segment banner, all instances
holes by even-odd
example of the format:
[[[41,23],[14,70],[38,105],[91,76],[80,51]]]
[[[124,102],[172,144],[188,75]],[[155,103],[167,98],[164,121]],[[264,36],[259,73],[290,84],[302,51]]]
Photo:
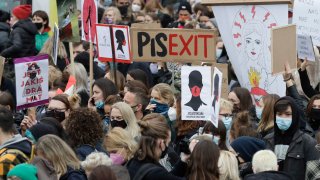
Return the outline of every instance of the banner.
[[[133,57],[133,61],[148,61],[146,62],[155,61],[166,61],[195,62],[214,62],[216,58],[215,55],[216,40],[215,39],[216,35],[216,31],[212,30],[191,29],[165,29],[167,28],[159,29],[131,28],[132,47]]]
[[[182,66],[181,71],[181,98],[182,116],[182,120],[211,120],[211,103],[212,105],[211,98],[211,83],[211,78],[207,78],[212,76],[211,71],[211,67],[207,66]]]
[[[222,79],[223,75],[221,71],[219,71],[219,69],[215,67],[214,70],[212,88],[212,98],[211,103],[212,101],[211,121],[215,127],[218,127],[219,114],[220,108],[221,90],[222,86]]]
[[[18,110],[30,107],[42,105],[48,103],[48,71],[48,59],[49,59],[48,55],[41,55],[37,56],[18,58],[14,60],[15,68],[16,82],[16,86],[17,110]]]
[[[312,39],[312,37],[308,35],[297,35],[297,46],[298,58],[303,60],[306,59],[310,61],[315,61],[315,54]]]
[[[81,27],[82,35],[82,40],[94,43],[95,41],[96,32],[95,25],[96,24],[98,23],[98,4],[97,0],[81,0],[81,11],[82,29]]]
[[[319,46],[320,46],[320,1],[318,0],[295,0],[294,2],[293,15],[293,23],[297,25],[297,34],[306,35],[310,36],[311,35],[314,45]]]
[[[286,88],[282,76],[273,76],[271,70],[271,54],[269,48],[271,44],[270,39],[271,38],[270,29],[277,26],[287,25],[288,21],[288,5],[245,5],[223,6],[216,6],[212,7],[214,13],[220,30],[220,32],[234,70],[242,87],[244,87],[249,90],[256,100],[269,93],[277,94],[284,97]]]
[[[33,13],[38,10],[40,10],[45,11],[48,15],[50,20],[49,22],[49,26],[53,28],[58,21],[57,8],[57,1],[53,0],[32,0],[32,11]],[[49,33],[51,36],[53,32],[51,31]]]
[[[78,18],[77,4],[76,0],[57,0],[58,20],[59,24],[58,25],[60,32],[60,39],[61,41],[70,42],[79,42],[80,40]]]

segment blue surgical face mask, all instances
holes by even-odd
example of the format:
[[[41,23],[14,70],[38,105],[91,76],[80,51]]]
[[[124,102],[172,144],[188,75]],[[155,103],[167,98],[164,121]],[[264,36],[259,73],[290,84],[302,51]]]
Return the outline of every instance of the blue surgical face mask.
[[[263,109],[259,107],[256,107],[256,115],[259,120],[261,120],[262,117],[262,113]]]
[[[218,48],[216,50],[216,57],[217,59],[221,57],[222,51],[222,49]]]
[[[222,122],[223,122],[228,132],[230,130],[232,123],[232,117],[231,116],[229,117],[224,117],[222,118]]]
[[[150,100],[150,104],[155,104],[156,106],[153,111],[155,113],[166,114],[168,112],[169,108],[170,107],[166,104],[160,103],[154,99],[153,98]]]
[[[213,142],[217,145],[218,145],[220,140],[220,136],[213,136]]]
[[[104,107],[104,102],[102,101],[97,101],[99,102],[95,102],[95,105],[97,109],[103,109]]]
[[[276,117],[276,123],[279,129],[283,131],[285,131],[289,129],[292,123],[292,119],[290,118],[284,118],[277,116]]]

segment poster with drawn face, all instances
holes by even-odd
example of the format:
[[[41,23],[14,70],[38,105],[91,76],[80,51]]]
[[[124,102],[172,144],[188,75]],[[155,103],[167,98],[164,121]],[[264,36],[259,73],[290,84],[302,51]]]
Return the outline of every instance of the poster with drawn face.
[[[120,26],[114,25],[112,26],[113,30],[113,41],[114,45],[115,61],[118,62],[127,63],[131,63],[131,53],[130,44],[129,27],[127,26]]]
[[[36,106],[42,105],[48,102],[48,59],[49,59],[48,55],[41,55],[37,56],[18,58],[14,60],[15,65],[16,83],[17,110],[21,109]]]
[[[211,117],[211,121],[215,127],[218,127],[218,122],[220,107],[221,89],[222,85],[222,81],[223,75],[221,71],[217,68],[215,66],[214,70],[213,79],[212,94],[212,98],[211,100],[212,104]]]
[[[211,112],[210,114],[211,102],[211,67],[205,66],[182,66],[181,71],[181,88],[182,95],[181,99],[182,115],[182,120],[210,120]]]
[[[271,28],[288,24],[288,5],[239,5],[237,6],[217,6],[212,8],[215,14],[220,31],[234,70],[242,87],[249,89],[249,90],[254,97],[257,104],[263,95],[274,93],[284,97],[285,94],[285,84],[281,75],[276,76],[272,76],[271,67],[271,53],[270,49],[271,39]]]
[[[98,59],[102,62],[111,61],[113,60],[112,45],[111,36],[111,32],[110,30],[111,26],[102,24],[98,24],[96,25],[97,39]]]

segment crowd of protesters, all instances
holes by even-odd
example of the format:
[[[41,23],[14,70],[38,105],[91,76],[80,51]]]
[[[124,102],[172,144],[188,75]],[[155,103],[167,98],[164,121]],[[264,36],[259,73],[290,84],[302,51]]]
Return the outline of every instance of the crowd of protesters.
[[[74,71],[70,63],[70,56],[67,44],[59,42],[57,63],[53,64],[52,51],[53,38],[49,35],[51,31],[48,14],[41,10],[33,12],[30,4],[15,6],[8,14],[5,10],[0,10],[0,55],[6,58],[5,69],[1,80],[0,103],[0,178],[16,180],[56,179],[65,180],[130,180],[176,180],[180,179],[193,180],[239,180],[264,179],[285,180],[320,179],[320,135],[319,131],[320,121],[320,96],[318,80],[312,76],[319,68],[319,57],[316,63],[297,60],[300,68],[296,71],[286,66],[283,76],[287,89],[287,96],[281,97],[275,94],[269,94],[262,97],[258,103],[254,102],[248,90],[240,86],[236,77],[222,41],[218,41],[216,51],[217,63],[227,63],[229,67],[229,92],[227,97],[221,99],[218,126],[214,126],[210,121],[186,121],[181,118],[181,85],[180,76],[181,66],[187,64],[171,62],[161,63],[134,62],[130,64],[100,62],[97,58],[95,48],[90,52],[89,43],[84,41],[73,43]],[[130,25],[134,23],[160,23],[162,28],[212,29],[219,30],[211,9],[194,0],[177,2],[172,0],[117,0],[113,1],[99,0],[98,21],[103,24],[113,24]],[[14,81],[13,58],[34,56],[39,54],[49,54],[49,103],[45,105],[17,111],[15,106],[16,100]],[[72,95],[56,94],[59,88],[64,91],[70,75],[76,77],[76,87]],[[91,88],[89,82],[89,61],[91,53],[94,57],[93,72],[94,81]]]

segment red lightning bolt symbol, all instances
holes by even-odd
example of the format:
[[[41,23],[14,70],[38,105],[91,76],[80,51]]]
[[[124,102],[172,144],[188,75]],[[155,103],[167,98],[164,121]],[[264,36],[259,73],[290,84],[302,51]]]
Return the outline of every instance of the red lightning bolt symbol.
[[[239,27],[241,29],[242,28],[240,23],[236,22],[235,21],[234,25]]]
[[[237,34],[233,34],[234,39],[235,38],[238,38],[242,35],[238,33]]]
[[[244,23],[246,23],[246,20],[243,14],[240,12],[239,15],[242,20],[243,18]]]
[[[252,6],[251,14],[252,13],[253,14],[252,17],[254,19],[256,13],[255,8],[255,6]]]
[[[277,26],[277,24],[275,23],[271,23],[268,27],[268,28],[272,28],[273,26]]]
[[[270,15],[270,12],[267,12],[265,16],[263,17],[265,17],[263,21],[264,22],[267,20]]]

